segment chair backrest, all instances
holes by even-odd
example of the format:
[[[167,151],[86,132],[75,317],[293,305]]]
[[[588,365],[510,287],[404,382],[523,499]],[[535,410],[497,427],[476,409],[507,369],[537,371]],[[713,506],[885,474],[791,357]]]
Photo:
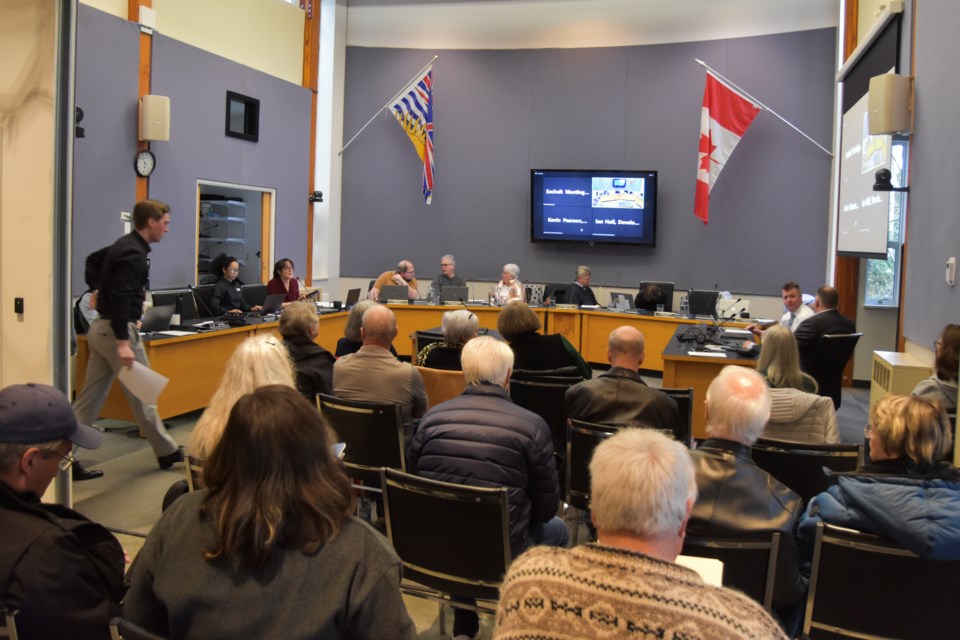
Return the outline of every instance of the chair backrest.
[[[567,426],[565,466],[565,500],[569,505],[581,510],[589,509],[591,490],[589,465],[594,449],[603,441],[618,431],[617,427],[602,425],[571,419]]]
[[[855,443],[819,444],[796,443],[776,440],[760,439],[752,446],[752,457],[755,463],[800,496],[806,504],[810,499],[828,488],[832,483],[832,479],[825,473],[824,468],[839,472],[856,470],[861,460],[862,445]]]
[[[266,298],[267,294],[267,286],[264,284],[247,284],[242,287],[241,293],[243,300],[248,306],[257,306],[262,305]]]
[[[419,330],[414,332],[414,355],[413,359],[416,360],[416,355],[426,346],[432,343],[443,342],[444,338],[442,332],[432,331],[421,331]]]
[[[511,378],[510,385],[510,396],[514,403],[542,417],[546,422],[550,429],[554,444],[554,450],[557,455],[563,455],[566,449],[566,427],[563,416],[563,402],[566,391],[572,384],[552,382],[538,382]]]
[[[511,559],[507,491],[506,487],[482,488],[448,483],[422,478],[386,468],[381,471],[387,535],[403,564],[404,577],[434,589],[460,596],[494,600],[498,598],[498,588]]]
[[[511,380],[518,380],[572,385],[584,380],[579,368],[573,365],[553,369],[545,370],[534,370],[514,369],[511,375]]]
[[[811,638],[940,638],[957,637],[957,624],[951,612],[960,588],[960,561],[948,562],[922,559],[885,538],[819,523],[817,530],[803,632]]]
[[[542,306],[544,295],[545,285],[541,284],[532,284],[528,283],[525,287],[526,302],[532,306]]]
[[[418,366],[415,368],[420,372],[429,404],[432,407],[462,394],[466,387],[465,377],[462,371],[444,370]]]
[[[110,624],[111,640],[168,640],[164,637],[150,632],[130,621],[119,617],[117,617],[111,620]]]
[[[682,555],[713,558],[723,562],[723,586],[738,589],[762,605],[765,609],[770,610],[772,605],[780,540],[780,532],[734,533],[729,536],[700,536],[686,535]]]
[[[346,443],[345,455],[342,461],[348,475],[379,486],[379,468],[388,467],[404,470],[405,465],[400,405],[346,400],[320,393],[319,398],[320,411],[329,421],[338,435],[338,441]]]
[[[680,427],[680,431],[674,434],[674,438],[689,448],[692,443],[693,394],[693,387],[684,389],[682,388],[664,388],[660,390],[677,402],[681,422]]]
[[[833,400],[835,408],[839,408],[841,401],[841,386],[843,370],[851,357],[862,332],[851,334],[838,334],[822,336],[815,349],[807,371],[817,382],[819,386],[819,395],[829,397]]]
[[[188,489],[191,492],[201,490],[203,487],[202,477],[203,473],[203,460],[188,454],[185,457],[185,471]]]
[[[18,611],[9,609],[0,604],[0,640],[18,640],[18,635],[16,626],[15,617]]]
[[[212,317],[212,296],[215,288],[215,284],[201,284],[193,288],[193,293],[197,303],[197,311],[199,317]]]
[[[546,304],[548,300],[558,304],[562,304],[566,302],[566,291],[569,286],[569,283],[552,283],[544,285],[541,303]]]

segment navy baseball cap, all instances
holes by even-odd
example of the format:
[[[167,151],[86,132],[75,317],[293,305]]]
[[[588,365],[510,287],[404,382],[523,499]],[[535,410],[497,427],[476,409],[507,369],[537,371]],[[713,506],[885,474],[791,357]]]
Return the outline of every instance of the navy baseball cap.
[[[49,442],[60,439],[67,439],[83,448],[97,449],[102,444],[102,435],[96,428],[78,423],[70,403],[60,390],[48,385],[33,383],[12,385],[0,390],[0,443],[11,444],[35,444]]]

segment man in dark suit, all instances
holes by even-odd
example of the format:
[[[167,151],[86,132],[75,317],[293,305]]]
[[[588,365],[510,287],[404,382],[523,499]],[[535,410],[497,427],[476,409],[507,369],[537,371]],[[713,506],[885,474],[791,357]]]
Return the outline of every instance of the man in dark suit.
[[[847,334],[856,332],[855,323],[838,312],[837,307],[839,298],[837,290],[833,286],[823,285],[817,291],[814,305],[815,315],[802,321],[794,333],[800,351],[801,368],[805,371],[809,371],[817,346],[824,335],[835,334]]]
[[[634,327],[622,326],[610,333],[608,345],[608,359],[612,367],[596,378],[576,384],[566,391],[564,402],[565,417],[594,423],[618,426],[639,426],[670,430],[676,434],[683,433],[677,402],[659,390],[646,386],[638,372],[645,358],[644,335]]]
[[[594,293],[590,287],[591,271],[589,267],[581,265],[577,269],[575,282],[568,286],[565,292],[565,298],[561,301],[568,304],[585,305],[598,305],[597,300]]]

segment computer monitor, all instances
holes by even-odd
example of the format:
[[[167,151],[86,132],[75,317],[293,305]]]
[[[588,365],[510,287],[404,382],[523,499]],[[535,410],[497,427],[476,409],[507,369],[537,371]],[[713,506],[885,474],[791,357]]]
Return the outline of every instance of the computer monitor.
[[[636,308],[651,311],[656,311],[658,303],[663,305],[663,311],[672,312],[672,305],[674,290],[674,282],[641,281],[638,293],[635,299]]]
[[[544,303],[551,302],[557,304],[564,304],[566,301],[566,291],[569,285],[568,283],[553,283],[545,285],[543,299]]]
[[[344,305],[344,308],[348,309],[355,305],[359,301],[359,297],[361,292],[360,288],[349,289]]]
[[[689,310],[690,315],[697,316],[707,316],[712,317],[716,315],[717,301],[719,296],[719,292],[714,290],[692,290],[689,294],[688,298]]]
[[[179,301],[182,307],[182,301],[188,297],[192,297],[192,293],[187,289],[171,289],[169,290],[161,290],[151,292],[152,300],[152,305],[157,307],[166,306],[176,307]]]
[[[409,288],[406,286],[383,286],[380,292],[380,301],[385,302],[393,300],[401,300],[407,303]]]
[[[174,305],[151,306],[144,315],[142,319],[140,330],[143,333],[150,333],[170,330],[171,321],[174,314]]]
[[[196,301],[196,305],[199,318],[209,318],[214,316],[212,309],[212,294],[216,284],[202,284],[192,288],[194,297]]]

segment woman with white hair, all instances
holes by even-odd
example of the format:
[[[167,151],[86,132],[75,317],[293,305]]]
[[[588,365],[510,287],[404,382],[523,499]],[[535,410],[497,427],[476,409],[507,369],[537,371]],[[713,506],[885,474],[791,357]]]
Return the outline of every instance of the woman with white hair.
[[[512,263],[508,263],[503,267],[501,280],[495,285],[491,291],[491,295],[497,305],[503,305],[514,300],[525,301],[524,288],[523,284],[519,280],[519,275],[520,271],[518,265]]]
[[[416,358],[416,365],[435,369],[452,370],[457,371],[461,370],[460,354],[465,344],[471,339],[477,336],[478,326],[478,317],[467,309],[457,309],[443,314],[442,321],[443,341],[430,343],[421,349]]]

